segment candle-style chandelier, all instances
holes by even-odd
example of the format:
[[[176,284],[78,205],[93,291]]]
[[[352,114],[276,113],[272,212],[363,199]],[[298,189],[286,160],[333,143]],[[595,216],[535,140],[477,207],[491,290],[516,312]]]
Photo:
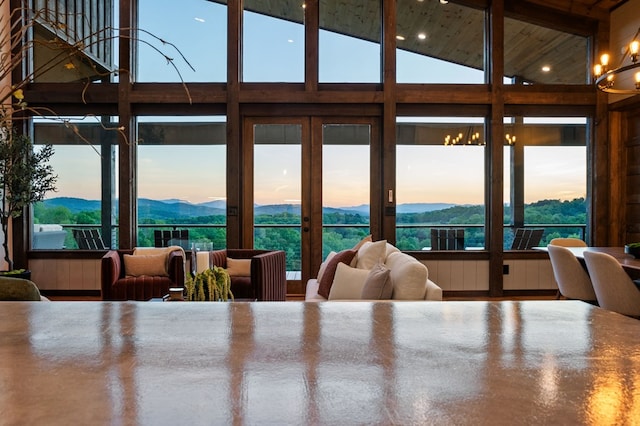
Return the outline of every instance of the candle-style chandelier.
[[[594,71],[595,83],[598,89],[604,92],[618,94],[640,94],[640,42],[639,38],[640,32],[640,27],[634,37],[626,49],[617,68],[609,69],[610,55],[606,53],[600,56],[600,63],[594,66]],[[627,81],[632,81],[634,85],[629,85]],[[630,77],[624,79],[623,75]]]
[[[475,131],[474,130],[473,126],[469,126],[465,133],[459,133],[455,136],[450,135],[446,135],[444,142],[444,146],[452,146],[456,145],[460,146],[471,145],[485,145],[484,141],[480,137],[480,133]]]

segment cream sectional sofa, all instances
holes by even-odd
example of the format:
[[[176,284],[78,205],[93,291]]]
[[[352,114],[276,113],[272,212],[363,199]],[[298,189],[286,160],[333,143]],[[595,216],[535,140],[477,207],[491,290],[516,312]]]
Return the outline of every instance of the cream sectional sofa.
[[[307,281],[305,301],[312,302],[339,300],[380,300],[381,298],[370,299],[361,297],[363,293],[363,287],[373,268],[388,268],[389,285],[391,285],[391,297],[384,297],[385,300],[423,300],[442,301],[442,289],[428,278],[428,270],[426,266],[410,255],[403,253],[392,245],[383,240],[375,242],[365,242],[357,249],[357,253],[348,266],[344,263],[338,263],[335,271],[328,298],[318,293],[321,279],[330,280],[330,277],[325,277],[325,270],[332,257],[331,253],[327,258],[319,270],[318,277]]]

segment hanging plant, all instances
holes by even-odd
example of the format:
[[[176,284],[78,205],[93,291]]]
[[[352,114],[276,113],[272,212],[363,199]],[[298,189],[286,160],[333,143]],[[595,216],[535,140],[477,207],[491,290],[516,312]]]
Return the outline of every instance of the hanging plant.
[[[185,282],[185,300],[190,301],[227,301],[229,298],[234,299],[230,286],[231,282],[228,272],[222,267],[215,266],[193,276],[188,273]]]

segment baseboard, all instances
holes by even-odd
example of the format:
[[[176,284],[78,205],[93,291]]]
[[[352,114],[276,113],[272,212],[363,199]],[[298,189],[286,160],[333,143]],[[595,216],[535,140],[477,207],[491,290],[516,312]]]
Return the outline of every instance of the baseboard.
[[[45,296],[71,297],[101,297],[101,290],[40,290],[40,293]]]

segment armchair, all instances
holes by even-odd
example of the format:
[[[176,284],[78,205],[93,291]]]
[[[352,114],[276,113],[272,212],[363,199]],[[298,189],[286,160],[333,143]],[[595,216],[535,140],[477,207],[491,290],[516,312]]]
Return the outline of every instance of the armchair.
[[[134,249],[127,250],[110,250],[102,257],[101,266],[101,287],[103,300],[138,300],[142,301],[166,295],[171,287],[184,287],[184,254],[181,250],[167,251],[166,265],[167,275],[149,275],[127,276],[125,269],[124,254],[134,254]]]
[[[285,301],[286,293],[286,259],[284,251],[276,251],[249,249],[225,249],[210,251],[210,265],[228,268],[227,258],[238,260],[250,260],[250,276],[231,275],[231,290],[235,299],[254,299],[260,301]]]

